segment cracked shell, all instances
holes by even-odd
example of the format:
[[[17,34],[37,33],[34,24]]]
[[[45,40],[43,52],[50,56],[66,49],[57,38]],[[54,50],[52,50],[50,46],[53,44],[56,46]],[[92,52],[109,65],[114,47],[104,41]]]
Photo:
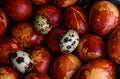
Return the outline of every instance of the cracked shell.
[[[47,18],[41,15],[36,15],[34,18],[34,23],[33,21],[34,28],[37,32],[43,35],[48,33],[51,29],[50,24],[48,22]]]
[[[25,73],[30,71],[31,70],[32,70],[34,64],[32,59],[28,53],[23,51],[18,51],[16,52],[11,55],[11,61],[14,68],[18,71],[22,73]]]
[[[71,30],[66,30],[68,31],[64,32],[60,39],[60,49],[62,53],[66,54],[67,53],[71,53],[75,50],[79,43],[79,37],[78,33],[74,30],[70,29]]]

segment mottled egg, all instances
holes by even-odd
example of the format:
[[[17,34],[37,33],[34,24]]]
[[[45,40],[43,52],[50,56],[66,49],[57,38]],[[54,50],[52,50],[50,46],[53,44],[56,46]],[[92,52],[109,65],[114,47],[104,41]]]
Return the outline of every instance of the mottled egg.
[[[60,49],[62,53],[66,54],[67,53],[71,53],[75,50],[79,43],[79,36],[77,32],[74,30],[70,29],[65,32],[63,34],[60,39]]]
[[[43,35],[48,33],[51,29],[50,24],[48,22],[47,18],[41,15],[36,15],[34,18],[34,23],[33,21],[34,28],[38,33],[43,34]]]
[[[22,73],[25,73],[30,71],[31,70],[32,70],[34,64],[32,59],[28,53],[23,51],[18,51],[16,52],[11,55],[11,61],[14,68],[18,71]]]

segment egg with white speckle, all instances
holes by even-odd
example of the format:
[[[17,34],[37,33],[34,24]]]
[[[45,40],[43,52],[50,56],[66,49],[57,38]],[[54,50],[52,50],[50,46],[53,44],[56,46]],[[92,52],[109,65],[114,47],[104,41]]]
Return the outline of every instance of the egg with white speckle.
[[[22,51],[18,51],[14,53],[11,55],[11,61],[14,68],[18,71],[22,73],[25,73],[30,71],[30,69],[31,71],[34,65],[33,61],[31,57],[27,52]]]
[[[71,53],[75,50],[79,43],[79,36],[77,32],[74,30],[70,29],[68,30],[64,33],[63,34],[60,39],[60,48],[61,52],[65,54],[70,53]]]

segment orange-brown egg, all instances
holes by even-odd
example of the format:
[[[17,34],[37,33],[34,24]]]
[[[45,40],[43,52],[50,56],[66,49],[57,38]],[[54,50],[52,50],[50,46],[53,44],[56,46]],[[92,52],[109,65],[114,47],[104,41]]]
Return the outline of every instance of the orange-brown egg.
[[[110,61],[105,59],[96,59],[98,60],[94,60],[88,63],[84,66],[81,68],[77,74],[76,79],[116,79],[116,68],[114,64]]]
[[[119,11],[117,7],[112,3],[109,1],[105,1],[107,0],[103,1],[99,1],[94,4],[91,9],[89,15],[89,23],[91,28],[93,32],[97,33],[97,34],[105,36],[106,35],[110,32],[115,28],[116,28],[116,27],[119,23]]]

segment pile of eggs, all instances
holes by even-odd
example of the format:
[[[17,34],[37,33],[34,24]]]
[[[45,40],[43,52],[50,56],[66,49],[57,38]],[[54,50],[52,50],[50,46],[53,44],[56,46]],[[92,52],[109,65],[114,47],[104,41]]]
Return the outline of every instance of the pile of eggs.
[[[90,7],[89,11],[86,11],[79,3],[80,1],[82,5],[82,0],[1,0],[0,3],[0,79],[116,79],[119,73],[118,70],[120,63],[120,24],[119,26],[120,20],[120,16],[118,7],[113,3],[107,0],[95,0]]]

